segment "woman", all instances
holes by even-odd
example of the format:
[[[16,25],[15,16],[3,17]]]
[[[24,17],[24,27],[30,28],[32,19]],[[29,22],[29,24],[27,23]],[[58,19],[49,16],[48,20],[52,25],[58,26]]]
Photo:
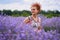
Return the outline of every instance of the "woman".
[[[27,23],[31,24],[31,27],[33,27],[34,31],[39,32],[41,29],[41,19],[42,18],[38,17],[39,12],[41,11],[41,7],[38,3],[34,3],[33,5],[32,3],[31,10],[32,15],[25,18],[24,22],[27,24]]]

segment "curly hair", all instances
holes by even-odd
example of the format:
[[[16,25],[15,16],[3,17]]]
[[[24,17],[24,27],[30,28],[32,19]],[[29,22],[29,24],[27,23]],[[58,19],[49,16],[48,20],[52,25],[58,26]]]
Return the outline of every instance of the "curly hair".
[[[35,3],[30,6],[32,7],[36,7],[37,9],[37,10],[41,11],[41,5],[39,3]]]

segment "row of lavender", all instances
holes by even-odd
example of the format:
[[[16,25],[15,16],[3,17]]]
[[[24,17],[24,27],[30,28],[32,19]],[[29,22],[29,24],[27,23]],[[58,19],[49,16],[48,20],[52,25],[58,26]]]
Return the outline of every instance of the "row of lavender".
[[[0,40],[60,40],[60,31],[59,33],[60,25],[60,17],[46,18],[47,17],[40,16],[42,19],[42,25],[43,29],[38,33],[34,32],[33,28],[30,28],[32,27],[28,24],[24,24],[23,21],[25,18],[26,17],[19,17],[5,16],[0,16]],[[46,27],[53,27],[57,29],[53,30],[52,30],[45,32],[44,28]]]

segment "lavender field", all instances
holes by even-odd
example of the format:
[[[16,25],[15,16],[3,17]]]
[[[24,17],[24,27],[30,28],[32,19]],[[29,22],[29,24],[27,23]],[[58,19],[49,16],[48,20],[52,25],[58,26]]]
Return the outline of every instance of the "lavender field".
[[[47,18],[43,16],[40,16],[42,20],[42,30],[38,33],[34,32],[33,28],[30,28],[32,27],[28,24],[23,23],[23,19],[24,21],[25,17],[19,17],[5,16],[1,16],[0,14],[0,40],[60,40],[60,17],[57,17]]]

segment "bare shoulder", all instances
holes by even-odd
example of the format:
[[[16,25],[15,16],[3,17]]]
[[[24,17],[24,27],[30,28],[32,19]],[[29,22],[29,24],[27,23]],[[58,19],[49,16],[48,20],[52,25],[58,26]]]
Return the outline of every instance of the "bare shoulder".
[[[24,20],[24,23],[28,23],[29,22],[29,18],[27,16]]]

